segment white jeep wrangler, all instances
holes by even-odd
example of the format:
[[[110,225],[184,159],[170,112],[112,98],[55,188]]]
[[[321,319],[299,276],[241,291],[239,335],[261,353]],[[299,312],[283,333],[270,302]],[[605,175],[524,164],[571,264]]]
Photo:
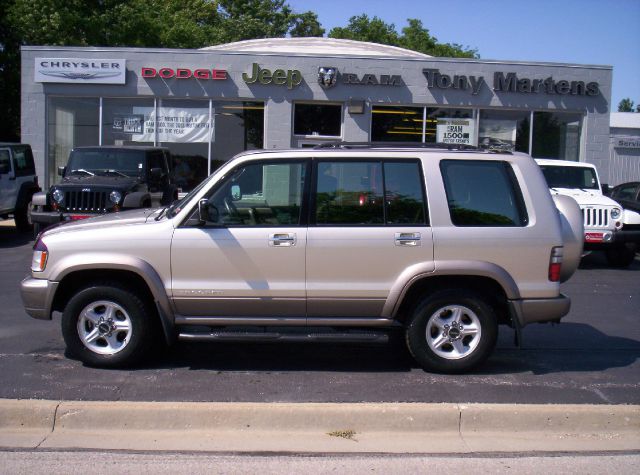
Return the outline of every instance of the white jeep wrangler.
[[[596,167],[589,163],[549,159],[535,159],[542,170],[552,194],[569,196],[575,199],[579,205],[583,215],[584,231],[584,251],[604,251],[610,265],[618,267],[628,267],[634,260],[638,245],[637,232],[630,232],[624,227],[635,224],[640,223],[640,215],[630,210],[624,210],[620,204],[603,194]]]

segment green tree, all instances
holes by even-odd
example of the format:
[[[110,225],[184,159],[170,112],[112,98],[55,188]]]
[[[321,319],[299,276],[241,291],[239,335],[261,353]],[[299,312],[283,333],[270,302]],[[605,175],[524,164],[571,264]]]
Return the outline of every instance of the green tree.
[[[430,35],[429,30],[423,27],[422,21],[418,19],[408,19],[408,26],[402,29],[402,35],[400,38],[400,46],[412,50],[433,56],[444,57],[456,57],[477,58],[479,57],[477,49],[470,49],[461,45],[453,43],[438,43],[437,38]]]
[[[634,102],[629,98],[624,98],[619,102],[618,107],[618,112],[633,112]]]
[[[349,24],[345,27],[335,27],[330,31],[328,36],[332,38],[345,39],[370,42],[396,46],[399,45],[399,38],[394,24],[388,24],[376,16],[370,19],[365,13],[358,16],[354,16],[349,19]]]
[[[321,26],[316,13],[310,11],[300,14],[295,14],[290,32],[290,37],[320,37],[324,36],[325,31]]]
[[[394,24],[388,24],[376,16],[370,19],[366,14],[350,17],[348,26],[333,28],[329,33],[328,37],[364,41],[401,47],[434,56],[449,57],[462,57],[475,58],[479,57],[477,50],[453,43],[439,43],[435,37],[430,34],[428,29],[424,28],[422,21],[418,19],[408,19],[408,26],[403,28],[401,36],[397,32]]]

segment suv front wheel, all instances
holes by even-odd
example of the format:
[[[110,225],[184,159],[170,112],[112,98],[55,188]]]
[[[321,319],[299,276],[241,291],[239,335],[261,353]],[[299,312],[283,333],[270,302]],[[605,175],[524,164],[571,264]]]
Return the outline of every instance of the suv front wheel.
[[[70,299],[63,313],[62,320],[62,333],[69,352],[87,365],[101,367],[115,367],[128,366],[140,360],[147,352],[152,342],[153,327],[148,306],[136,295],[114,284],[108,283],[89,286],[81,290]]]
[[[416,305],[406,330],[406,339],[409,350],[421,367],[428,371],[443,373],[459,373],[464,372],[480,364],[491,354],[497,340],[497,319],[491,306],[477,294],[463,289],[452,289],[437,292],[425,298]]]

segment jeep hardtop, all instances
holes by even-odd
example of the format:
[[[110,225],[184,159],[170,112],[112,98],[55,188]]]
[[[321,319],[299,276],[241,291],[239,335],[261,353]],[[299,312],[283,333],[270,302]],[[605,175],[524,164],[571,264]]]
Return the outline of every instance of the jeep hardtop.
[[[400,332],[419,365],[429,371],[459,373],[480,365],[492,352],[500,323],[512,327],[519,336],[523,327],[534,322],[558,322],[570,309],[570,300],[560,292],[560,282],[572,276],[582,253],[583,220],[575,200],[563,196],[552,199],[541,171],[532,158],[524,154],[481,151],[370,146],[358,147],[340,144],[330,148],[248,152],[234,157],[184,198],[167,207],[121,212],[81,221],[45,231],[35,243],[31,273],[20,285],[26,311],[34,318],[51,319],[53,311],[62,312],[62,332],[70,354],[95,367],[130,365],[149,353],[153,343],[176,341],[246,341],[385,342],[393,332]]]

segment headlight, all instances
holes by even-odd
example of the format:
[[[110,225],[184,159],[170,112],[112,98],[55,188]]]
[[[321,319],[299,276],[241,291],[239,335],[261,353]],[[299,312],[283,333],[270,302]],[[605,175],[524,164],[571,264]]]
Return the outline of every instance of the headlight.
[[[115,190],[111,192],[109,196],[109,200],[114,204],[118,204],[122,198],[122,194],[118,191],[115,191]]]
[[[618,208],[613,208],[611,211],[610,215],[612,219],[616,219],[620,218],[621,214],[621,210]]]
[[[52,197],[55,202],[59,204],[62,204],[64,200],[64,193],[63,191],[59,189],[55,189],[52,193]]]

